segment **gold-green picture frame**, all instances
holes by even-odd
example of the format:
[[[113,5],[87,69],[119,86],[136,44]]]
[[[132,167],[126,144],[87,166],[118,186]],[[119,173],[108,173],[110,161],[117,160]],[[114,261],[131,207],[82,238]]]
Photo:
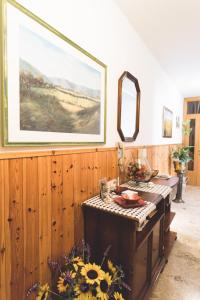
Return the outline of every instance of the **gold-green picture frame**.
[[[173,122],[173,112],[171,110],[164,106],[163,109],[163,119],[162,136],[165,138],[172,138]]]
[[[106,142],[106,96],[107,66],[75,43],[20,4],[12,0],[1,0],[1,7],[1,43],[2,111],[2,137],[3,146],[58,145],[100,144]]]

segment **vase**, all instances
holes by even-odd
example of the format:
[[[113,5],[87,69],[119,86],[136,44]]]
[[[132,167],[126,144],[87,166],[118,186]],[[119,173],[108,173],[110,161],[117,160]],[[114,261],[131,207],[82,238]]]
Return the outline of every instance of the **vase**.
[[[127,170],[127,177],[128,179],[136,182],[136,183],[145,182],[143,183],[149,182],[152,177],[153,172],[147,159],[145,158],[139,158],[129,163]]]
[[[182,172],[181,173],[185,172],[186,168],[186,163],[178,161],[174,161],[173,164],[174,162],[174,168],[176,173]]]

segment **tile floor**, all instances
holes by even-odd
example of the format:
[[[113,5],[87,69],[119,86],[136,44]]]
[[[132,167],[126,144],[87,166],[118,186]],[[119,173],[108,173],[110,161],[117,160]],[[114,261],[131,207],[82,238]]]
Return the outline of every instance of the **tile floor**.
[[[151,296],[149,300],[200,300],[200,187],[187,186],[184,196],[183,195],[185,203],[182,204],[172,203],[172,210],[176,212],[176,215],[171,226],[171,230],[177,231],[178,235],[178,238],[174,245],[169,257],[169,261],[154,288]]]

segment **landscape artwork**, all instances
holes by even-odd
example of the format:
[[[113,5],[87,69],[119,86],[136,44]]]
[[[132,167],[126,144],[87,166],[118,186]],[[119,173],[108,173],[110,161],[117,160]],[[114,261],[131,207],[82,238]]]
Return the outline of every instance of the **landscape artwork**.
[[[172,111],[165,107],[163,109],[163,137],[171,138],[172,136],[173,119],[173,115]]]
[[[99,134],[100,130],[100,104],[101,82],[100,73],[94,69],[78,60],[71,55],[65,52],[29,30],[22,27],[20,29],[20,116],[20,129],[25,130],[73,133]]]
[[[106,65],[100,61],[65,36],[30,12],[16,3],[7,3],[6,28],[6,41],[4,51],[6,58],[6,64],[4,68],[4,77],[7,81],[4,100],[4,144],[26,145],[35,144],[63,144],[68,143],[72,144],[105,143],[105,120],[106,98]]]

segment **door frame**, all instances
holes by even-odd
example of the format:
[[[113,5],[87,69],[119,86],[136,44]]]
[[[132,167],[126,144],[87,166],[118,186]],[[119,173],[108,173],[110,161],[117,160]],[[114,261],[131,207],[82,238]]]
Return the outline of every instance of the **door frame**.
[[[187,171],[188,180],[189,184],[194,185],[200,185],[200,176],[197,175],[200,173],[200,134],[198,138],[197,134],[200,132],[200,114],[187,114],[187,103],[190,102],[200,101],[200,95],[199,97],[185,98],[184,101],[184,113],[183,118],[184,122],[186,120],[194,119],[196,120],[195,129],[195,143],[194,162],[194,170],[192,171]],[[187,146],[189,143],[189,137],[187,136],[183,136],[183,144]]]

